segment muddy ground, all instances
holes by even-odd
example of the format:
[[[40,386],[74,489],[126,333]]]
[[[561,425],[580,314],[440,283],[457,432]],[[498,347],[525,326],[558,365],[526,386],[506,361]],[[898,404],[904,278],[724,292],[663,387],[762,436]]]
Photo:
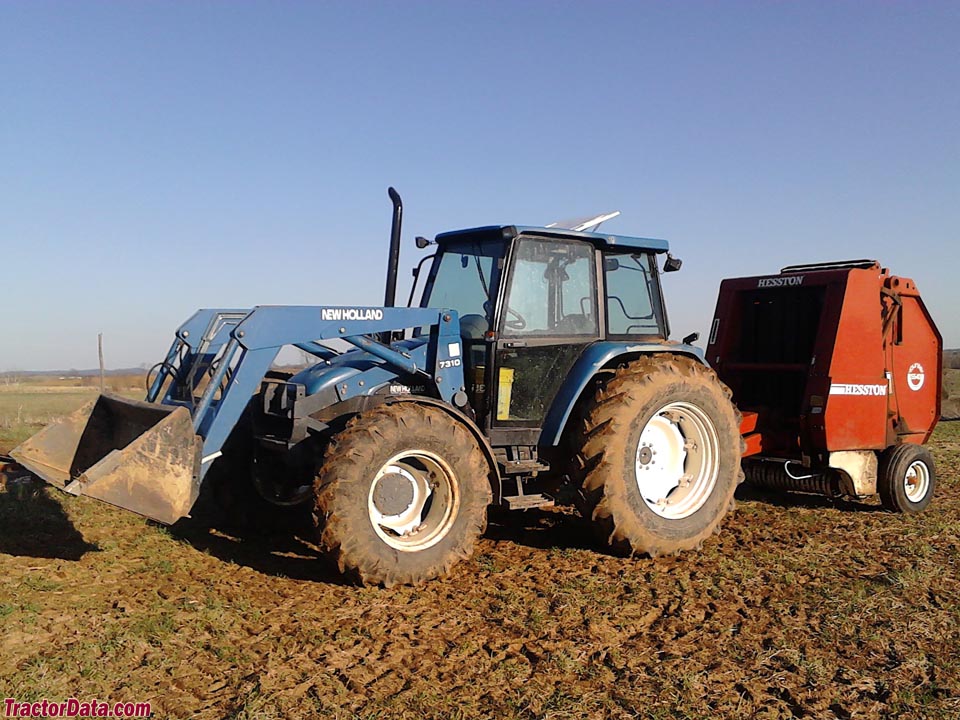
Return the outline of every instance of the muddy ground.
[[[659,717],[951,718],[960,716],[960,423],[939,427],[934,444],[941,482],[933,507],[920,517],[905,517],[805,496],[773,497],[743,493],[736,512],[702,551],[666,559],[621,559],[600,553],[577,516],[538,511],[493,520],[475,558],[456,567],[451,577],[414,588],[377,589],[348,586],[318,560],[306,532],[245,538],[191,524],[167,530],[85,498],[70,498],[52,489],[36,494],[17,485],[0,496],[0,697],[151,701],[156,717],[502,718]]]

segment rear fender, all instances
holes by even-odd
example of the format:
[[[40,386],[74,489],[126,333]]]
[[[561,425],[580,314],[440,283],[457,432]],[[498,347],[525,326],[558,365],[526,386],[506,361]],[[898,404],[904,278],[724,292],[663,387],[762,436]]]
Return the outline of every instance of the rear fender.
[[[658,353],[667,353],[691,357],[701,363],[706,364],[702,350],[689,344],[669,344],[661,342],[640,343],[601,341],[586,348],[571,370],[556,396],[544,421],[538,445],[542,447],[558,447],[574,409],[593,379],[602,369],[633,360],[640,356]]]

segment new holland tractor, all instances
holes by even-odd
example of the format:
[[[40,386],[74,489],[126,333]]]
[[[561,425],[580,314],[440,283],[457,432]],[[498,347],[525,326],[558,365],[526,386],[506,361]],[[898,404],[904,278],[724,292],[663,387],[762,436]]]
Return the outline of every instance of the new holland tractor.
[[[264,505],[313,504],[319,544],[345,572],[365,583],[409,583],[438,576],[472,553],[492,503],[516,509],[575,502],[614,548],[654,555],[694,548],[718,528],[741,477],[739,417],[728,392],[692,344],[669,342],[657,259],[669,271],[678,267],[665,241],[553,228],[493,226],[446,233],[416,244],[436,247],[413,274],[431,260],[419,307],[395,308],[402,203],[391,188],[394,211],[384,307],[324,306],[200,310],[180,327],[165,359],[154,368],[143,403],[104,394],[89,406],[41,431],[11,453],[22,466],[70,493],[90,496],[168,524],[190,514],[205,478],[220,474],[230,483],[252,483]],[[289,377],[270,372],[280,348],[290,345],[315,356],[318,363]],[[321,343],[334,340],[351,349],[339,352]]]
[[[170,525],[191,513],[204,486],[226,489],[225,498],[253,494],[252,515],[270,515],[273,506],[311,505],[319,546],[346,574],[370,584],[412,583],[442,575],[473,551],[493,504],[520,511],[559,503],[576,505],[613,551],[654,555],[694,549],[719,527],[741,479],[742,454],[752,482],[783,489],[859,498],[877,494],[895,511],[916,512],[928,505],[935,483],[932,457],[923,447],[938,419],[940,338],[911,280],[894,277],[871,261],[787,268],[777,276],[724,281],[708,347],[711,361],[736,392],[743,416],[691,337],[670,342],[660,275],[680,268],[665,241],[554,227],[488,226],[417,239],[418,248],[436,248],[416,267],[409,301],[424,278],[419,307],[395,307],[402,203],[391,187],[394,209],[384,306],[329,305],[200,310],[180,327],[166,357],[150,372],[145,402],[106,395],[37,434],[10,453],[22,467],[70,493],[90,496]],[[270,369],[285,345],[315,356],[317,363],[290,376]]]

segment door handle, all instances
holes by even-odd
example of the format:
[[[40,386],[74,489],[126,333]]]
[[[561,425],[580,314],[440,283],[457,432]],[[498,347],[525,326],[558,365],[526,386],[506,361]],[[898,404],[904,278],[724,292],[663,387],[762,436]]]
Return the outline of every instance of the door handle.
[[[527,343],[521,340],[519,341],[510,341],[504,342],[504,348],[519,348],[526,347]]]

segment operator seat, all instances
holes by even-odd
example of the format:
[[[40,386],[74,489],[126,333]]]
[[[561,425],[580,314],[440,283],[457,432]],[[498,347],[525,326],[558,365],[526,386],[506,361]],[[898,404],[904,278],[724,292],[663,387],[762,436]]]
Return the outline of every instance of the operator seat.
[[[489,330],[489,323],[484,316],[477,314],[468,314],[460,317],[460,330],[461,336],[465,343],[480,341],[484,341],[486,332]]]
[[[557,323],[556,330],[558,334],[569,335],[591,334],[595,332],[595,322],[591,317],[584,314],[573,314],[565,316]]]

